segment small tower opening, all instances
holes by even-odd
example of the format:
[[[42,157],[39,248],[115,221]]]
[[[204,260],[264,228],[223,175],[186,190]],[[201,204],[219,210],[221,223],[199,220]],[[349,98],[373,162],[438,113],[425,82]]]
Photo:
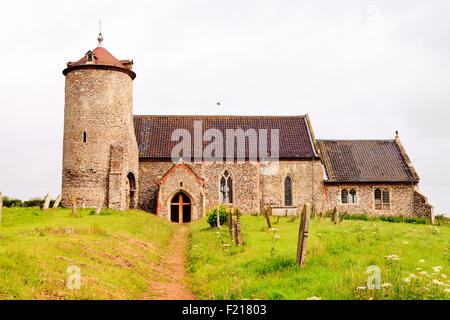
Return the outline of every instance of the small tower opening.
[[[87,134],[85,130],[83,133],[83,142],[86,143],[87,141]]]

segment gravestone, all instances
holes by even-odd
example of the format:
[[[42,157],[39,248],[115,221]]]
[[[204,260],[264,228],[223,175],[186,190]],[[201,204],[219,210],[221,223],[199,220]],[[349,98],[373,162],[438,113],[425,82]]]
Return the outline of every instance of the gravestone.
[[[76,198],[74,197],[72,197],[72,209],[71,216],[75,216],[76,214],[77,205],[76,204]]]
[[[216,209],[217,228],[219,229],[223,229],[222,228],[220,224],[220,210],[218,206]]]
[[[333,210],[331,220],[334,224],[337,224],[338,222],[338,214],[336,206]]]
[[[47,210],[49,208],[50,200],[50,193],[47,193],[47,195],[45,197],[43,208],[43,210]]]
[[[269,213],[271,213],[271,207],[266,207],[268,208],[264,208],[263,210],[266,220],[266,221],[269,229],[273,228],[271,226],[270,216],[269,218]]]
[[[310,204],[308,202],[303,208],[300,221],[298,241],[296,263],[301,267],[305,266],[306,252],[307,240],[309,233],[309,225],[311,210]]]
[[[58,196],[55,201],[52,208],[58,208],[59,205],[61,201],[61,194],[59,195]]]
[[[346,210],[342,215],[339,220],[339,223],[343,221],[344,219],[348,214],[348,213]]]
[[[230,209],[227,213],[226,218],[227,216],[227,222],[229,229],[231,240],[233,240],[233,231],[232,233],[233,225],[233,216],[232,218],[233,213],[233,209]]]
[[[102,207],[103,203],[103,199],[100,199],[97,204],[97,206],[95,214],[98,215],[100,214]]]

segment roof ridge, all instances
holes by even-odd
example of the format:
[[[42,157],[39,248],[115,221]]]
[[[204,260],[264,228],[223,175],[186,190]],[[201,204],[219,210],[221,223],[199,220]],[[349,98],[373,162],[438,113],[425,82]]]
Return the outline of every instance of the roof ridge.
[[[280,116],[266,115],[133,115],[133,117],[158,118],[169,117],[174,118],[172,117],[194,118],[305,118],[305,115]]]

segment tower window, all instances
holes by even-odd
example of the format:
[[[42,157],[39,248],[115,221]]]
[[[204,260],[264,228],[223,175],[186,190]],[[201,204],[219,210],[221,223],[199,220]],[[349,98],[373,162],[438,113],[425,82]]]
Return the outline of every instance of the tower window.
[[[87,141],[87,136],[86,132],[83,132],[83,142],[86,143]]]

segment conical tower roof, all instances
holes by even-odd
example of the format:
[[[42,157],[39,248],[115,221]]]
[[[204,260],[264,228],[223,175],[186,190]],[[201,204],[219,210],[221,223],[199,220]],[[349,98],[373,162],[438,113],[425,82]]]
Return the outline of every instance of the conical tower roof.
[[[67,62],[67,68],[62,71],[64,75],[73,70],[82,69],[104,69],[120,71],[129,74],[132,79],[136,78],[136,74],[132,71],[133,60],[118,60],[102,46],[100,42],[98,47],[91,51],[86,52],[86,54],[79,60],[75,62]]]

